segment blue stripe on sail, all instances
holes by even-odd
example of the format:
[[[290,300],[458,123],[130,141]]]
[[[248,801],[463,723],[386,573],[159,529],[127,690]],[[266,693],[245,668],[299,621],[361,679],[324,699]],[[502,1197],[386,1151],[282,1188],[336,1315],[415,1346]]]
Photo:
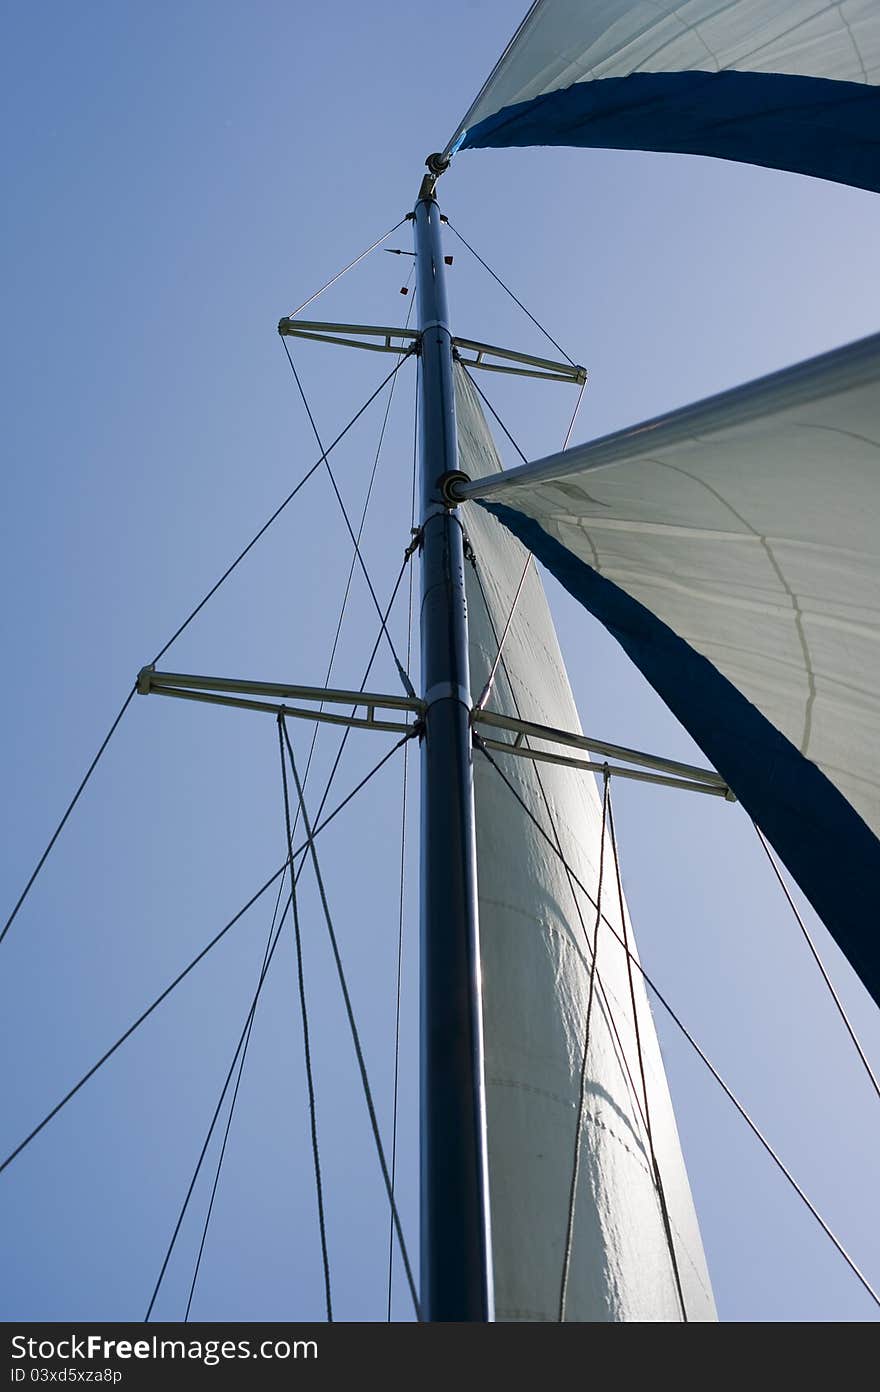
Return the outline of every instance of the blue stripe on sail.
[[[876,894],[880,879],[880,842],[828,778],[806,758],[708,661],[651,612],[548,535],[536,521],[507,506],[480,500],[551,572],[562,585],[608,629],[721,774],[769,840],[878,1004],[880,1000],[880,933],[877,929]]]
[[[770,73],[693,71],[669,73],[635,73],[625,77],[590,80],[504,108],[467,131],[461,147],[552,145],[595,147],[700,154],[798,172],[880,192],[880,87],[825,78]]]

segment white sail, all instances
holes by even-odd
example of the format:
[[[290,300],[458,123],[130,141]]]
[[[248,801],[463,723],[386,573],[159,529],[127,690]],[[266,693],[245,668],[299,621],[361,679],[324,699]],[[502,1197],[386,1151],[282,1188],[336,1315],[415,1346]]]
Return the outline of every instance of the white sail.
[[[686,0],[540,0],[533,5],[447,146],[447,153],[468,147],[554,145],[653,150],[706,155],[789,170],[877,190],[880,182],[876,153],[880,119],[880,9],[873,0]]]
[[[548,1321],[558,1320],[575,1146],[595,911],[487,759],[477,750],[475,758],[479,896],[483,971],[490,1176],[497,1319]],[[625,952],[605,922],[600,926],[565,1318],[584,1321],[679,1320],[682,1310],[651,1161]],[[511,625],[488,708],[579,732],[578,718],[540,578],[531,564]],[[650,1009],[637,971],[634,992],[647,1081],[648,1111],[688,1320],[715,1319],[713,1297]],[[602,819],[600,798],[592,775],[492,753],[585,888],[597,894]],[[525,549],[485,509],[469,505],[465,521],[478,569],[468,574],[471,680],[477,694],[488,677],[525,563]],[[455,369],[461,466],[473,478],[501,469],[481,409],[467,374]],[[606,836],[602,911],[614,929],[623,934],[610,839]]]
[[[745,0],[689,0],[608,0],[598,5],[576,0],[541,0],[531,10],[466,118],[468,128],[505,108],[581,82],[625,77],[635,72],[732,71],[800,75],[869,84],[880,82],[880,12],[873,0],[846,0],[830,6],[825,0],[761,0],[760,6]]]
[[[864,914],[864,889],[880,871],[880,616],[877,605],[880,552],[876,526],[880,437],[880,334],[749,385],[506,474],[503,484],[476,489],[558,577],[612,631],[765,831],[867,986],[880,1000],[880,955]]]
[[[816,763],[875,831],[880,831],[880,617],[877,604],[880,552],[876,517],[880,499],[880,339],[879,335],[686,409],[510,472],[495,498],[537,520],[546,532],[653,612],[715,665],[806,756]]]

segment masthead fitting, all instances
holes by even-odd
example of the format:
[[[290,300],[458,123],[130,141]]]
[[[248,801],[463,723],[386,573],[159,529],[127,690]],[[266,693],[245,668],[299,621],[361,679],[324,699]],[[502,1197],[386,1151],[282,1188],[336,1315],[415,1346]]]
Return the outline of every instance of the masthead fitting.
[[[419,193],[418,201],[433,200],[435,196],[434,190],[437,179],[447,170],[451,162],[450,157],[440,152],[434,152],[428,156],[425,162],[428,172],[423,178]]]

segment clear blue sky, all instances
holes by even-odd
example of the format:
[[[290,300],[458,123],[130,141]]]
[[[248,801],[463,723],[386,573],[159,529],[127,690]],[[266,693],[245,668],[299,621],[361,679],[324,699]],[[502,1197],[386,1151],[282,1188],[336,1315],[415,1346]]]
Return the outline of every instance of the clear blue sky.
[[[316,457],[275,328],[277,321],[413,205],[426,153],[443,145],[509,36],[519,12],[498,0],[427,5],[115,4],[37,3],[9,12],[4,58],[5,263],[3,576],[3,901],[11,905],[135,674]],[[592,376],[576,439],[600,434],[878,329],[880,200],[867,193],[721,162],[633,153],[536,150],[463,153],[439,187],[443,209]],[[5,1154],[284,858],[276,731],[269,717],[139,698],[0,952]],[[626,886],[645,963],[861,1265],[880,1280],[874,1172],[880,1114],[741,809],[669,792],[621,787],[617,799]],[[141,1319],[251,997],[272,912],[265,899],[0,1180],[4,1251],[4,1319]],[[284,936],[262,999],[192,1315],[206,1319],[320,1319],[322,1299],[292,947]],[[730,1320],[868,1320],[876,1310],[658,1009],[657,1021],[721,1317]],[[322,682],[350,553],[328,481],[318,475],[163,661],[168,670]],[[383,1319],[388,1218],[316,901],[310,888],[303,901],[334,1292],[341,1319]],[[390,1125],[401,766],[397,763],[319,842],[385,1131]],[[694,747],[600,630],[564,596],[548,585],[585,729],[685,759]],[[395,401],[364,546],[380,595],[389,593],[408,537],[412,383],[411,363]],[[542,339],[452,238],[451,294],[458,332],[542,353]],[[317,346],[296,352],[321,430],[330,438],[383,376],[386,359]],[[416,897],[410,893],[406,925],[400,1167],[403,1222],[417,1247]],[[376,253],[314,306],[327,319],[402,323],[409,260]],[[490,394],[530,456],[558,449],[570,403],[563,387],[494,387]],[[181,1319],[211,1176],[198,1187],[156,1314]],[[356,583],[334,680],[357,686],[376,626],[363,586]],[[352,512],[361,505],[382,416],[374,409],[335,460]],[[820,927],[818,940],[873,1059],[880,1057],[878,1014]],[[342,795],[388,746],[382,735],[353,736],[336,786]],[[315,788],[337,748],[332,733],[319,740]],[[374,683],[395,691],[395,671],[383,657]],[[394,1313],[410,1314],[398,1274]]]

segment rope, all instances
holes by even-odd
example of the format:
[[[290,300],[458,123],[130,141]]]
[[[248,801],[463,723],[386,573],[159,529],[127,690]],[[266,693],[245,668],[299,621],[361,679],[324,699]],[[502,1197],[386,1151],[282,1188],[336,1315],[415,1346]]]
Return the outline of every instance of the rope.
[[[239,1063],[237,1076],[232,1096],[210,1196],[184,1315],[184,1323],[188,1322],[211,1219],[235,1109],[242,1079],[243,1070],[252,1032],[254,1016],[252,1016],[248,1025],[247,1033]],[[277,919],[278,912],[286,878],[282,875],[279,886],[262,961],[260,972],[265,968]]]
[[[123,717],[136,692],[136,686],[133,686],[121,707],[49,841],[35,868],[21,893],[0,934],[0,942],[2,942],[43,866],[69,817],[91,777],[99,761]]]
[[[374,242],[363,252],[350,262],[287,316],[289,319],[293,319],[304,309],[340,279],[351,269],[360,262],[407,221],[406,216]]]
[[[617,1044],[618,1052],[637,1110],[641,1115],[651,1152],[654,1180],[681,1303],[684,1321],[687,1322],[687,1317],[662,1180],[654,1152],[646,1083],[641,1052],[640,1032],[633,993],[631,964],[627,958],[637,1048],[642,1077],[644,1104],[640,1103],[628,1061],[607,994],[597,973],[597,985],[606,1010],[607,1019]],[[527,557],[524,570],[499,647],[499,651],[485,690],[476,708],[481,709],[488,697],[507,634],[531,558]],[[561,852],[561,843],[540,773],[536,767],[535,772],[558,848]],[[481,578],[478,570],[477,578],[487,615],[494,635],[495,627]],[[626,918],[623,902],[619,868],[615,851],[621,918],[626,936]],[[610,785],[606,776],[606,787],[603,799],[603,827],[605,811],[605,797],[607,796],[609,817],[612,817]],[[517,713],[521,714],[510,674],[505,663],[504,668]],[[585,937],[586,933],[572,881],[569,877],[569,885]],[[591,962],[591,983],[595,966],[594,957]],[[604,832],[600,856],[604,854]],[[564,1317],[564,1298],[560,1306]],[[571,1208],[569,1222],[573,1222]],[[578,1139],[580,1135],[580,1126],[577,1132]]]
[[[359,1035],[340,953],[312,835],[302,787],[282,711],[280,722],[307,836],[310,853],[346,1011],[363,1090],[383,1179],[391,1208],[407,1279],[417,1318],[421,1320],[419,1301],[398,1211],[392,1189]]]
[[[239,1053],[243,1049],[242,1040],[246,1042],[249,1038],[253,1023],[257,1001],[288,910],[292,904],[296,907],[296,883],[303,867],[304,861],[300,866],[299,871],[293,872],[290,853],[283,870],[291,866],[291,889],[280,921],[265,955],[263,965],[252,1005],[244,1024],[241,1037],[226,1078],[186,1195],[156,1284],[147,1314],[148,1319],[156,1299],[176,1242],[179,1232],[220,1112]],[[292,853],[292,857],[296,857],[306,849],[308,843],[304,843],[298,850]],[[410,736],[406,736],[395,748],[399,747]],[[394,748],[388,754],[394,753]]]
[[[562,354],[570,365],[578,366],[543,325],[537,320],[500,277],[491,268],[457,229],[449,222],[450,229],[467,248],[476,259],[526,315],[529,319],[558,351]]]
[[[404,361],[399,361],[355,414],[318,460],[314,463],[259,530],[171,636],[153,659],[151,665],[155,666],[202,609],[279,516],[334,449],[351,429],[402,366]]]
[[[404,354],[397,362],[395,366],[322,455],[303,477],[174,632],[152,660],[152,666],[156,665],[274,522],[331,452],[396,374],[408,354]],[[79,799],[136,692],[136,686],[133,686],[104,739],[0,933],[1,944],[18,913],[69,817]]]
[[[259,998],[290,904],[290,896],[284,909],[262,969],[249,1011],[225,1079],[224,1084],[187,1191],[144,1317],[144,1323],[149,1322],[151,1315],[196,1183],[240,1053],[254,1017]]]
[[[820,957],[814,942],[797,908],[768,843],[757,824],[753,821],[753,826],[795,917],[837,1009],[869,1078],[871,1085],[880,1099],[880,1084],[870,1064],[837,992]]]
[[[650,1108],[632,966],[632,954],[629,947],[629,937],[611,795],[609,786],[608,791],[608,822],[615,869],[620,917],[626,951],[626,961],[638,1061],[644,1100],[644,1119],[656,1189],[676,1287],[682,1313],[683,1322],[689,1322],[666,1197],[655,1147],[650,1117]]]
[[[344,731],[328,779],[316,816],[320,817],[326,802],[352,728],[348,726]],[[411,554],[406,553],[385,612],[386,623],[392,608]],[[381,628],[374,645],[358,690],[364,690],[381,643],[382,633]],[[351,707],[351,714],[355,715],[358,707]],[[399,743],[403,743],[412,735],[408,735]]]
[[[79,1080],[60,1101],[0,1164],[1,1174],[125,1042],[194,968],[275,882],[285,873],[287,860],[224,926],[101,1057]],[[414,736],[408,731],[383,757],[373,768],[346,796],[326,818],[315,826],[312,837],[317,837],[344,808],[381,769],[403,744]],[[294,852],[295,857],[302,855],[309,843],[304,841]]]
[[[203,1232],[201,1245],[191,1288],[187,1309],[187,1318],[190,1308],[201,1258],[214,1201],[214,1197],[219,1179],[219,1173],[225,1151],[226,1143],[231,1123],[232,1111],[234,1107],[244,1062],[244,1053],[243,1051],[239,1071],[238,1079],[233,1097],[221,1152],[205,1225]],[[405,745],[411,736],[407,735],[393,747],[373,770],[349,794],[325,820],[323,823],[319,821],[314,834],[317,835],[319,831],[323,829],[365,784],[387,761],[401,745]],[[351,727],[347,727],[332,768],[318,809],[317,819],[320,819],[328,797],[334,779],[338,769],[347,738]],[[406,554],[386,609],[385,617],[386,621],[393,605],[409,556]],[[361,684],[361,690],[363,690],[369,677],[372,664],[378,651],[382,635],[380,630]],[[292,896],[295,892],[296,882],[302,869],[302,864],[292,880],[293,887]],[[251,1024],[247,1027],[248,1031],[244,1047],[246,1052],[253,1021],[251,1016]],[[272,928],[274,928],[274,921],[283,886],[283,878],[273,918]],[[306,848],[307,843],[304,844],[294,852],[294,856],[300,855]],[[206,1143],[210,1140],[210,1136],[213,1130],[214,1121],[212,1122]],[[168,1253],[169,1257],[174,1244],[173,1238],[172,1243]],[[287,865],[288,861],[278,874],[282,874]],[[221,1105],[225,1090],[225,1086],[220,1101]],[[290,905],[290,898],[284,912]],[[267,942],[267,955],[270,948]]]
[[[490,695],[502,653],[529,567],[531,556],[527,557],[502,634],[499,640],[492,625],[497,644],[497,652],[484,687],[476,704],[475,710],[479,711],[483,709]],[[480,585],[482,592],[482,581]],[[485,604],[485,593],[483,594]]]
[[[322,1259],[327,1321],[333,1323],[330,1269],[326,1232],[313,1074],[312,1070],[307,1003],[305,989],[301,933],[293,858],[293,833],[291,823],[287,774],[282,733],[284,718],[280,713],[277,721],[283,792],[285,823],[291,880],[297,967],[297,974],[303,1037],[305,1066],[309,1104],[310,1125]]]
[[[392,639],[386,625],[376,593],[361,552],[358,539],[353,529],[333,472],[330,466],[310,407],[286,340],[283,336],[281,341],[317,443],[322,452],[322,461],[325,465],[358,561],[392,655],[407,694],[411,696],[416,695],[408,676],[398,656]],[[397,367],[402,366],[403,356],[398,360]],[[408,349],[403,357],[409,356],[412,350]]]
[[[567,449],[577,418],[583,398],[586,387],[586,382],[582,382],[574,409],[563,441],[562,452]]]
[[[529,463],[528,458],[516,441],[506,425],[474,378],[467,365],[459,360],[460,365],[477,393],[496,421],[524,463]]]
[[[628,1084],[633,1103],[641,1116],[641,1104],[629,1064],[607,993],[602,982],[601,974],[597,974],[597,987],[616,1046],[618,1060],[625,1080]],[[558,852],[562,856],[562,844],[553,811],[539,766],[534,764],[534,773],[550,826],[554,836]],[[589,936],[572,876],[567,876],[569,889],[585,943],[589,948]],[[476,578],[492,633],[498,643],[497,631],[478,567],[475,567]],[[522,712],[509,669],[502,656],[501,665],[509,686],[516,714],[522,719]]]
[[[356,544],[360,544],[366,520],[397,382],[397,377],[392,379],[368,486],[357,533]],[[334,663],[345,615],[356,563],[357,555],[353,552],[323,686],[329,687]],[[317,721],[313,728],[302,784],[307,787],[315,749],[321,726]],[[413,301],[408,311],[404,327],[408,328],[414,305]],[[299,808],[294,817],[294,833],[298,822]],[[398,357],[398,366],[404,355],[402,349]],[[319,703],[319,710],[324,710],[324,700]],[[418,391],[418,373],[416,379],[416,391]],[[409,666],[409,654],[407,660],[407,673]]]
[[[584,1043],[579,1082],[579,1097],[569,1198],[566,1238],[560,1286],[558,1322],[564,1322],[573,1241],[576,1201],[580,1164],[581,1136],[584,1122],[587,1070],[591,1017],[594,994],[603,884],[606,822],[608,804],[609,772],[606,764],[604,772],[600,853],[597,889],[596,912],[593,936],[584,1035]]]
[[[838,1239],[719,1073],[639,961],[629,950],[625,941],[606,917],[605,922],[624,949],[628,957],[682,1034],[709,1070],[728,1098],[777,1167],[792,1187],[874,1302],[880,1307],[880,1297]],[[591,903],[596,907],[591,895],[561,854],[487,749],[478,735],[474,733],[474,742],[495,769],[535,826]]]
[[[489,698],[504,644],[519,600],[532,557],[527,555],[524,567],[498,647],[498,651],[485,686],[476,705],[476,710],[481,710]],[[524,462],[528,462],[526,456],[463,362],[462,366],[474,388]],[[585,382],[581,387],[570,423],[562,447],[563,451],[567,447],[579,410],[586,384]]]
[[[403,769],[398,929],[396,984],[394,1067],[393,1080],[391,1167],[391,1193],[396,1194],[396,1173],[399,1089],[399,1065],[405,880],[408,776],[408,747],[404,750]],[[419,379],[417,374],[416,382],[413,441],[413,460],[411,494],[411,534],[415,534],[416,489],[418,466],[418,431]],[[394,1232],[393,1215],[389,1215],[388,1283],[387,1296],[387,1321],[391,1323],[394,1249]],[[410,667],[412,650],[414,571],[410,566],[408,579],[407,642],[407,671]]]

